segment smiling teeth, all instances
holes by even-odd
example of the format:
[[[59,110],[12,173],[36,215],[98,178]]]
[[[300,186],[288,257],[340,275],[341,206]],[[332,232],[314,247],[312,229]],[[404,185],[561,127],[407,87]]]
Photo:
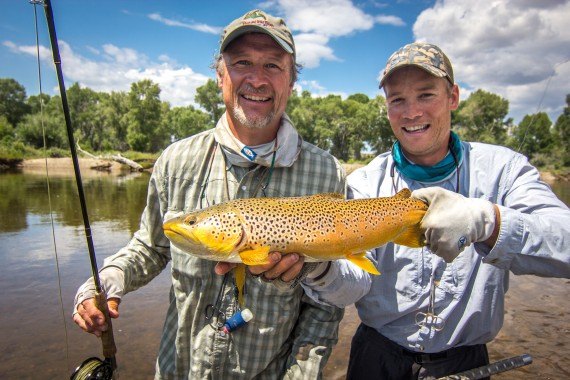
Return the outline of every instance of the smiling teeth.
[[[423,129],[427,127],[427,124],[422,124],[424,125],[421,125],[405,127],[406,131],[407,131],[411,132]]]
[[[256,101],[265,101],[269,100],[269,98],[256,96],[247,95],[243,95],[246,99]]]

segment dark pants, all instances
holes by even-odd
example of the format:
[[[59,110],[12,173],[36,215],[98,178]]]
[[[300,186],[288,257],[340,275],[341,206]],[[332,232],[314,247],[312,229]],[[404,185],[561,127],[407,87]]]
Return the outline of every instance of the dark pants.
[[[361,323],[352,340],[347,376],[347,380],[410,379],[432,379],[449,375],[490,364],[486,345],[463,346],[450,349],[439,353],[425,354],[410,351],[389,340],[373,329]]]

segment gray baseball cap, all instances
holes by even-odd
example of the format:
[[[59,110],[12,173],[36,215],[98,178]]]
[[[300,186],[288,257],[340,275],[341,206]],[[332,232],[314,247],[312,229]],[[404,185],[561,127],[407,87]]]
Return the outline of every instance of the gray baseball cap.
[[[404,46],[391,55],[381,76],[379,88],[382,88],[387,77],[399,68],[406,66],[416,66],[437,77],[446,77],[450,83],[454,84],[453,68],[449,59],[438,46],[432,44],[421,42],[416,42]]]
[[[285,22],[282,18],[272,16],[260,10],[256,9],[248,12],[239,18],[231,22],[224,30],[221,36],[220,47],[219,52],[222,53],[230,43],[238,37],[246,33],[255,32],[264,33],[272,37],[287,53],[295,55],[295,46],[291,31],[287,26]]]

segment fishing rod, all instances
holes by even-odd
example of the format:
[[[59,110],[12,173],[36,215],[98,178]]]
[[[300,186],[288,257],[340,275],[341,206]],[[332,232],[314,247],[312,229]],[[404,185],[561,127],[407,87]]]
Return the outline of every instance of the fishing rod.
[[[505,359],[480,367],[455,374],[439,378],[436,380],[474,380],[488,377],[517,368],[528,365],[532,363],[532,358],[528,353],[514,357]]]
[[[52,50],[53,59],[57,75],[69,144],[82,214],[92,274],[95,286],[95,303],[98,309],[104,314],[108,329],[102,333],[101,337],[104,360],[94,357],[85,360],[69,378],[73,380],[112,379],[117,366],[115,355],[117,350],[115,344],[111,320],[107,304],[107,299],[100,282],[91,230],[81,176],[71,120],[64,81],[52,8],[50,0],[32,0],[31,4],[42,4],[44,8]]]

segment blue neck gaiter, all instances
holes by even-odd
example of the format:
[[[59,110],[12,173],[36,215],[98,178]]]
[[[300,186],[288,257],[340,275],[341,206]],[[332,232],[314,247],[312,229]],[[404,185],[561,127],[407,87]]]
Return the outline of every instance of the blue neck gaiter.
[[[432,166],[426,166],[414,164],[407,160],[402,151],[399,141],[396,142],[392,150],[392,154],[397,170],[406,177],[418,181],[428,183],[432,183],[440,181],[449,176],[461,163],[463,159],[463,153],[461,141],[455,132],[451,132],[449,147],[450,150],[443,160]]]

